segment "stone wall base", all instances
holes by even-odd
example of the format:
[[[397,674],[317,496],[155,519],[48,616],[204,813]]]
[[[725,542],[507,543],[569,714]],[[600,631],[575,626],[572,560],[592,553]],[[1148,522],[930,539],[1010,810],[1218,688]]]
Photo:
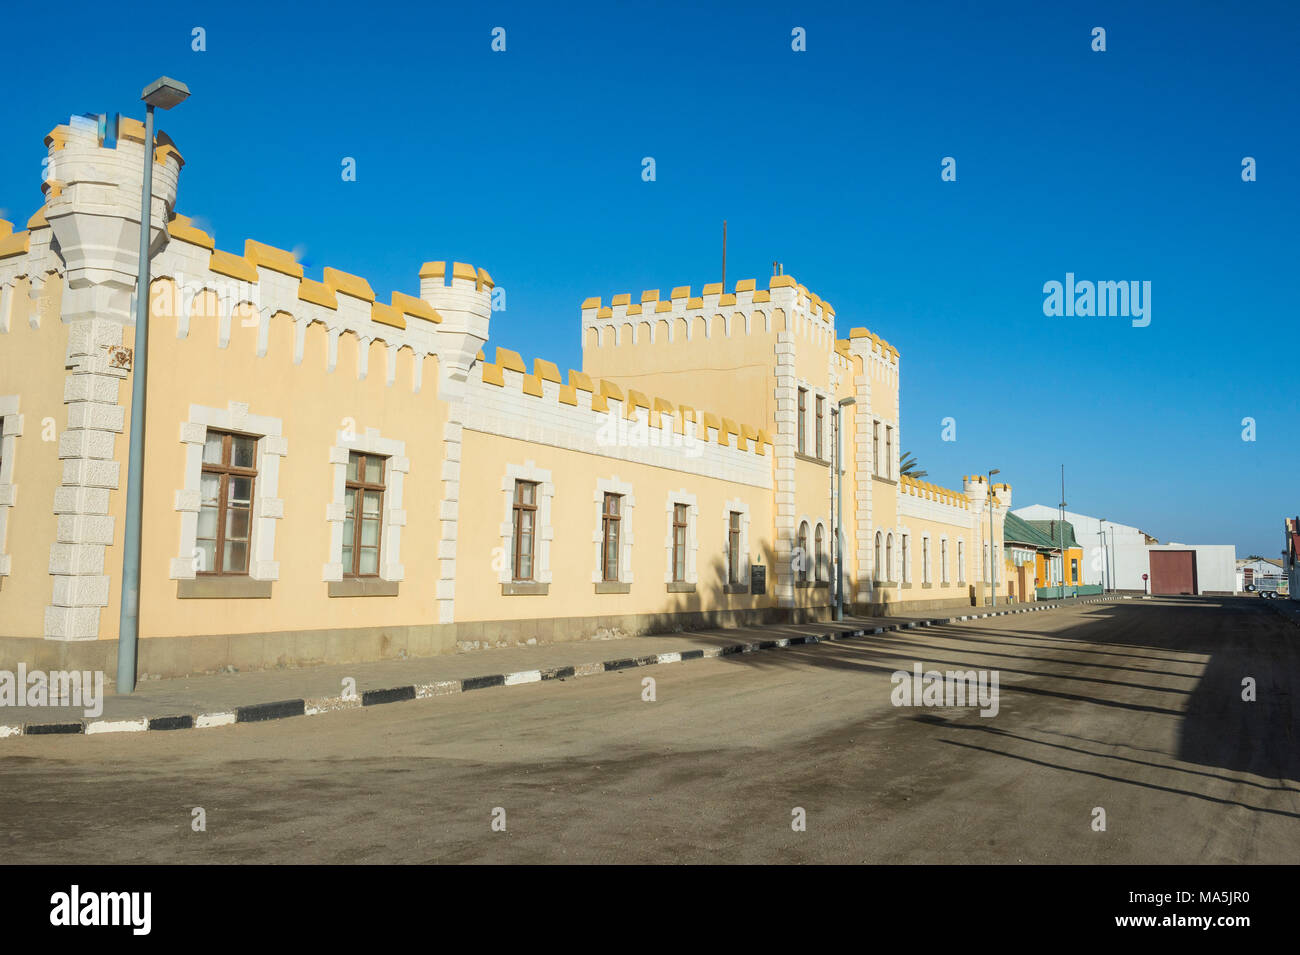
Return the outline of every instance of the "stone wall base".
[[[239,671],[275,669],[422,657],[494,647],[574,641],[616,639],[649,634],[731,628],[766,624],[816,622],[830,619],[831,608],[819,607],[624,615],[467,622],[416,626],[252,633],[245,634],[142,638],[138,650],[139,678],[165,678],[217,673],[232,667]],[[66,641],[0,636],[0,670],[15,671],[20,661],[30,670],[102,670],[110,685],[116,677],[117,640]]]

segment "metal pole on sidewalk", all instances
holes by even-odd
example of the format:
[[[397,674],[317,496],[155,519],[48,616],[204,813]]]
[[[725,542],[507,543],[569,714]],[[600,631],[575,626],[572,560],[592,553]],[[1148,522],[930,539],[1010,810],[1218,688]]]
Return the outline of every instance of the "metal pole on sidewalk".
[[[147,387],[148,329],[150,267],[149,251],[152,228],[152,179],[154,159],[154,111],[156,106],[168,110],[190,95],[185,84],[162,76],[143,90],[141,99],[146,103],[138,274],[137,285],[127,483],[117,665],[117,693],[132,693],[135,687],[139,620],[139,598],[141,567],[142,501]]]

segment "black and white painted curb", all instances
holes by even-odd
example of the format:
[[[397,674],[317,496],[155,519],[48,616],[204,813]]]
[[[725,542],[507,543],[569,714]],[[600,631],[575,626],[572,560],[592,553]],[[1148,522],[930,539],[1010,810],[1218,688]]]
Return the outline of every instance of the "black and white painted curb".
[[[849,629],[797,636],[632,657],[576,665],[487,675],[425,684],[365,690],[360,695],[277,701],[238,707],[228,711],[197,714],[168,715],[127,720],[98,719],[55,723],[0,724],[0,738],[23,735],[96,734],[209,728],[319,714],[370,706],[450,695],[494,687],[503,687],[591,676],[606,672],[858,638],[893,631],[954,624],[995,617],[1057,609],[1064,605],[1051,603],[1016,606],[1006,609],[893,624],[872,628]],[[1126,596],[1082,598],[1065,606],[1134,599]]]

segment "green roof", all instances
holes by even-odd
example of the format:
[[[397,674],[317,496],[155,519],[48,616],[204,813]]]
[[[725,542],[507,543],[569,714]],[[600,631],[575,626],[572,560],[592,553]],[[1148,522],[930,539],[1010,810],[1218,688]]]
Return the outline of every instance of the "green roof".
[[[1061,547],[1063,538],[1065,548],[1076,548],[1080,546],[1076,540],[1073,527],[1070,523],[1056,520],[1032,520],[1027,522],[1048,539],[1048,546],[1054,549]]]
[[[1029,522],[1008,511],[1005,516],[1004,525],[1004,543],[1013,543],[1031,546],[1037,549],[1054,549],[1055,546],[1046,534],[1036,528]]]

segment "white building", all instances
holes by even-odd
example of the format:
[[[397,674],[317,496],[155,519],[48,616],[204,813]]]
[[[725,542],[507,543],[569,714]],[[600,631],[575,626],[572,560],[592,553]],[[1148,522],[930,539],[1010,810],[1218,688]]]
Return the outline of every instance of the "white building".
[[[1270,577],[1281,578],[1285,576],[1282,560],[1260,557],[1249,557],[1236,560],[1237,591],[1245,591],[1246,587],[1261,578],[1266,578]]]
[[[1232,593],[1237,590],[1235,545],[1204,545],[1160,544],[1136,527],[1073,512],[1066,511],[1063,518],[1073,526],[1076,538],[1084,552],[1084,583],[1100,585],[1110,590],[1146,591],[1149,585],[1142,577],[1151,573],[1151,551],[1195,551],[1195,583],[1199,593]],[[1046,505],[1030,505],[1013,509],[1013,513],[1026,520],[1060,520],[1061,514],[1058,508]]]

